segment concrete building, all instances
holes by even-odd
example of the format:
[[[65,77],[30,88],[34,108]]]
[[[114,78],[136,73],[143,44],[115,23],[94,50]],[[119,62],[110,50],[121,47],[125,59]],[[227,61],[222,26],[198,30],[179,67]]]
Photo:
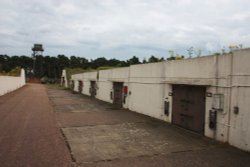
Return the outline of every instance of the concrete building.
[[[118,68],[107,70],[103,70],[96,72],[73,75],[72,77],[74,84],[74,90],[78,91],[79,80],[84,81],[83,87],[87,86],[86,90],[91,89],[94,80],[95,86],[96,98],[107,102],[114,103],[117,107],[121,107],[159,119],[179,126],[222,142],[227,142],[232,145],[245,150],[250,151],[250,114],[249,110],[250,94],[250,49],[242,49],[234,52],[230,54],[192,58],[188,59],[138,65],[133,65],[126,68]],[[82,94],[90,95],[89,91],[81,91]]]
[[[80,74],[81,77],[80,78],[78,81],[78,90],[82,93],[86,95],[88,95],[94,97],[96,96],[97,90],[97,73],[98,75],[97,71],[93,71],[95,72],[89,72]]]
[[[128,97],[127,99],[128,93],[128,89],[127,91],[128,86],[129,72],[129,68],[127,67],[125,68],[116,68],[107,70],[103,70],[99,71],[97,98],[104,101],[112,103],[117,107],[129,108],[128,107]]]
[[[61,85],[67,88],[69,87],[69,83],[67,82],[69,82],[67,78],[66,70],[65,69],[62,71],[61,80]]]

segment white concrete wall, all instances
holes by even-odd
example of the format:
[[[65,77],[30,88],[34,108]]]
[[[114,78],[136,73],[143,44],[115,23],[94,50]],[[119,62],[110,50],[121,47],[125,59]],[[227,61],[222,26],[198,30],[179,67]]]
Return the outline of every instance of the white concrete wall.
[[[172,122],[172,96],[169,94],[173,93],[172,86],[177,84],[205,86],[207,93],[211,93],[212,97],[206,96],[205,103],[205,128],[204,135],[222,142],[228,142],[233,145],[244,150],[250,151],[250,114],[249,110],[250,106],[250,49],[245,49],[243,50],[236,51],[232,54],[229,54],[217,56],[208,56],[188,59],[138,65],[133,65],[127,68],[123,68],[99,71],[99,80],[97,80],[98,88],[97,98],[111,103],[110,93],[113,89],[113,82],[124,82],[128,87],[129,94],[123,107],[131,110],[140,113],[159,119],[164,120],[168,122]],[[222,94],[224,97],[222,110],[217,112],[217,116],[216,129],[209,129],[209,111],[212,110],[213,99],[215,94]],[[169,101],[170,105],[169,110],[170,111],[168,116],[164,114],[164,101]],[[88,94],[90,79],[87,79],[85,84],[87,88],[83,93]],[[88,73],[85,73],[82,78],[89,78]],[[239,107],[239,113],[234,112],[235,107]],[[78,79],[82,77],[79,74]]]
[[[5,94],[15,90],[25,85],[25,72],[22,68],[21,70],[21,75],[19,77],[7,76],[0,76],[0,96],[4,95]]]
[[[67,88],[69,87],[69,85],[67,77],[66,71],[65,68],[62,72],[61,79],[61,85]],[[64,79],[64,84],[63,81],[63,77]]]
[[[98,89],[97,98],[104,101],[112,103],[113,101],[110,97],[110,92],[113,92],[113,82],[123,82],[123,86],[128,86],[128,84],[129,68],[127,67],[125,68],[117,68],[105,70],[100,70],[99,72]],[[124,104],[123,105],[124,108],[128,108],[128,100],[126,96],[126,103]],[[129,87],[128,88],[129,90]]]
[[[174,84],[202,85],[206,85],[206,92],[212,93],[213,95],[218,93],[224,95],[224,106],[222,111],[217,111],[217,128],[214,130],[209,128],[209,110],[212,110],[212,105],[213,97],[206,97],[205,136],[224,142],[228,142],[232,145],[245,150],[250,151],[250,114],[249,110],[250,106],[249,101],[250,103],[250,49],[246,49],[242,50],[236,51],[234,53],[221,56],[210,56],[199,58],[167,62],[165,64],[165,81],[166,85],[165,89],[165,93],[171,104],[172,102],[172,98],[168,96],[168,92],[172,91],[171,85]],[[239,107],[239,114],[234,113],[234,107]],[[171,120],[172,112],[167,120]]]
[[[129,84],[129,89],[130,93],[128,96],[128,108],[133,111],[154,117],[160,119],[165,119],[162,117],[163,105],[163,82],[162,84],[163,76],[163,63],[149,63],[151,64],[135,65],[134,65],[130,67]]]
[[[71,81],[75,82],[74,83],[73,91],[78,92],[78,90],[79,82],[77,81],[82,80],[82,76],[81,78],[82,74],[75,74],[71,76]]]
[[[89,96],[91,95],[89,91],[89,90],[91,86],[91,81],[97,81],[97,76],[98,72],[96,71],[92,72],[87,72],[82,74],[83,88],[83,89],[82,93],[86,95],[90,95]],[[97,92],[98,94],[98,89]]]
[[[112,103],[113,101],[110,97],[110,93],[111,91],[112,93],[113,85],[109,78],[110,78],[111,74],[111,70],[103,70],[99,71],[99,76],[98,87],[98,91],[97,98],[104,101]]]
[[[233,56],[232,73],[232,90],[230,111],[229,124],[230,128],[229,133],[229,142],[230,144],[247,151],[250,151],[250,95],[250,49],[247,49],[243,50],[235,51]],[[238,114],[234,112],[234,107],[238,107],[239,108],[239,112]]]
[[[217,140],[225,142],[228,141],[227,135],[228,129],[228,122],[229,102],[230,96],[228,87],[230,86],[229,78],[230,74],[231,55],[225,55],[221,56],[210,56],[188,59],[172,61],[167,61],[164,65],[165,75],[164,79],[165,87],[165,97],[170,103],[170,112],[169,116],[165,116],[167,121],[171,122],[172,114],[172,96],[168,96],[169,92],[172,92],[172,85],[178,84],[193,85],[198,85],[206,87],[206,92],[214,94],[220,93],[224,95],[224,110],[220,112],[217,112],[217,131],[209,129],[209,112],[212,108],[213,97],[206,97],[205,125],[205,130],[204,135],[213,138]]]
[[[72,75],[72,79],[74,82],[74,89],[72,89],[76,92],[78,92],[79,81],[82,81],[83,83],[83,88],[81,93],[86,95],[90,95],[89,90],[90,86],[90,82],[93,81],[97,81],[97,71],[93,71],[95,72],[89,72],[78,74],[76,74]]]

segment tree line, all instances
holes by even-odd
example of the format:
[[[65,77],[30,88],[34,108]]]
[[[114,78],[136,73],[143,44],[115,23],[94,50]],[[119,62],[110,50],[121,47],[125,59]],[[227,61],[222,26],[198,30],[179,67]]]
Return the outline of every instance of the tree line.
[[[104,57],[97,58],[93,60],[89,60],[83,57],[72,56],[68,57],[64,55],[59,55],[55,57],[51,56],[43,56],[41,55],[33,57],[23,55],[21,56],[16,56],[0,55],[0,73],[4,72],[8,72],[17,67],[20,67],[25,69],[27,77],[38,77],[40,78],[45,76],[56,79],[60,78],[62,70],[66,68],[72,68],[93,69],[97,69],[101,67],[126,67],[130,65],[145,63],[159,62],[165,60],[164,58],[159,58],[152,55],[149,59],[145,59],[141,62],[138,57],[134,56],[127,60],[123,61],[115,59],[107,59]],[[167,60],[176,59],[170,56]]]

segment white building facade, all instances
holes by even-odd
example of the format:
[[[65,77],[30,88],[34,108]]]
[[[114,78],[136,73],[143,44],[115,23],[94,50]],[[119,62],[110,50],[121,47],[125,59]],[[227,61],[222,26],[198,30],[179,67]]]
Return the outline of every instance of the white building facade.
[[[65,68],[62,72],[61,79],[61,85],[67,88],[69,87],[69,85],[67,77],[67,76]]]
[[[250,64],[250,49],[242,49],[234,52],[230,54],[192,58],[188,59],[136,65],[124,68],[117,68],[87,73],[73,75],[72,80],[74,83],[74,91],[79,91],[79,81],[83,81],[83,90],[79,92],[90,96],[94,88],[95,93],[94,97],[107,102],[114,103],[116,107],[121,107],[162,120],[217,140],[228,143],[244,150],[250,151]]]

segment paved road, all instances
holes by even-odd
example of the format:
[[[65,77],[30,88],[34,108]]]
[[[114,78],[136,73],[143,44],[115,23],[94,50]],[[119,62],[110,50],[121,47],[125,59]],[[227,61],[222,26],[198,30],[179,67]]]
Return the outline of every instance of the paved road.
[[[50,102],[47,96],[46,88],[42,85],[36,84],[28,85],[16,91],[1,97],[0,98],[0,167],[5,167],[71,167],[71,158],[63,137],[56,123],[52,107],[51,108]]]

